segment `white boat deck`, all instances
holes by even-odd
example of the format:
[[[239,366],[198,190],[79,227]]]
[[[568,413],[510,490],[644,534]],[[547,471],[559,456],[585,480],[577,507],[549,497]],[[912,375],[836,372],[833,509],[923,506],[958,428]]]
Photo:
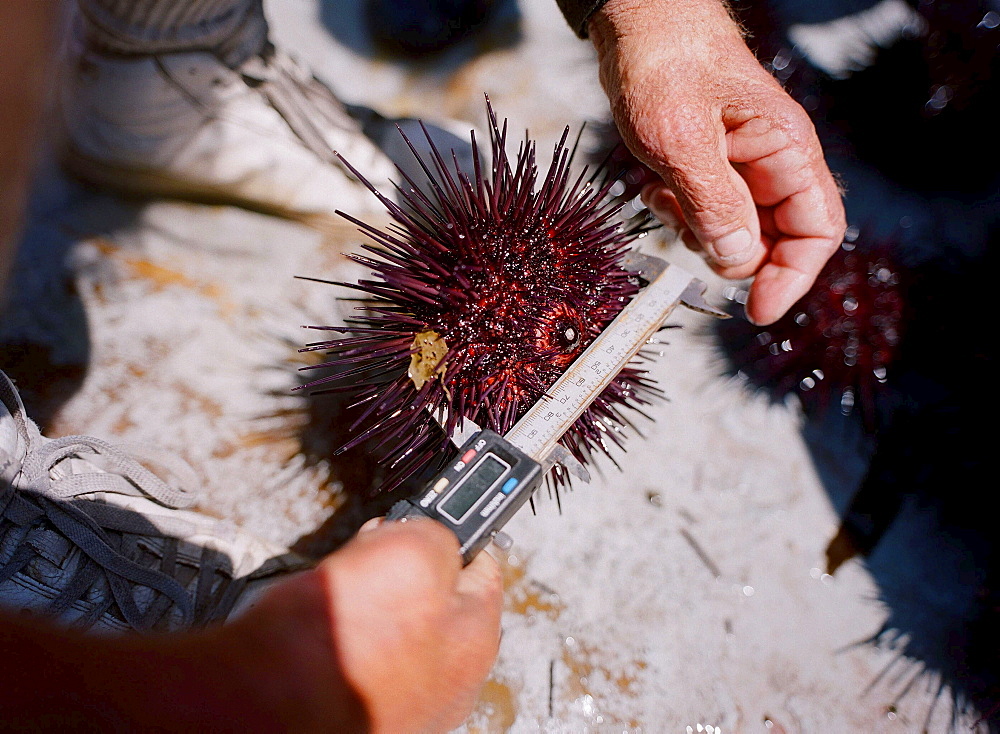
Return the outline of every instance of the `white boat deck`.
[[[594,481],[562,496],[562,511],[544,496],[508,526],[515,542],[506,565],[507,601],[500,658],[465,732],[821,733],[948,731],[952,713],[949,695],[938,698],[933,670],[908,687],[921,664],[863,641],[878,633],[889,612],[878,600],[882,591],[861,560],[851,559],[832,577],[825,573],[825,549],[838,528],[838,514],[866,466],[850,429],[836,425],[810,447],[795,406],[771,406],[722,376],[717,350],[704,333],[709,317],[679,310],[653,372],[669,399],[651,409],[645,438],[631,437],[619,471],[606,461]],[[295,224],[235,209],[166,202],[138,203],[80,189],[47,168],[36,198],[21,264],[39,275],[19,281],[19,306],[5,332],[54,344],[49,357],[77,389],[49,422],[52,435],[76,432],[159,444],[188,458],[204,480],[203,510],[231,518],[263,536],[313,551],[335,545],[358,518],[342,487],[363,485],[369,472],[357,464],[309,460],[296,435],[307,414],[302,393],[293,395],[297,348],[312,338],[300,324],[333,322],[345,314],[337,289],[293,278],[298,274],[343,281],[363,273],[340,255],[363,242],[355,232],[332,238]],[[415,67],[367,56],[356,6],[345,1],[277,0],[268,5],[276,40],[309,64],[347,101],[371,106],[389,115],[458,120],[482,128],[485,93],[514,130],[529,129],[544,156],[565,127],[608,118],[590,46],[571,34],[551,0],[521,0],[521,40],[514,46],[482,44],[474,56],[463,46],[444,60]],[[690,253],[649,237],[645,246],[703,276],[717,304],[724,286]],[[899,571],[914,607],[946,605]],[[920,532],[913,524],[886,540],[895,553]],[[323,23],[339,17],[336,35]]]

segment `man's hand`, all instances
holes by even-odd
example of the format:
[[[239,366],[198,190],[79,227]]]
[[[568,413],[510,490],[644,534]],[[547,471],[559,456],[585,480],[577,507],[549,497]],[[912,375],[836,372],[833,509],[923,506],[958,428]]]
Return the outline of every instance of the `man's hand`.
[[[419,519],[402,523],[383,523],[363,532],[315,569],[276,588],[247,616],[247,622],[285,639],[294,663],[302,666],[297,678],[310,681],[318,701],[337,692],[344,684],[360,706],[368,732],[446,732],[458,726],[470,714],[499,649],[503,581],[497,564],[485,551],[463,570],[456,537],[436,521]],[[330,691],[322,690],[326,680]]]
[[[6,662],[0,677],[0,708],[8,725],[38,731],[157,731],[329,732],[439,733],[454,729],[469,715],[498,651],[503,587],[497,563],[484,552],[463,570],[455,536],[433,520],[418,520],[405,523],[388,523],[360,535],[316,567],[277,584],[239,618],[223,626],[185,634],[101,636],[85,634],[0,610],[0,643]]]
[[[724,278],[754,277],[746,307],[749,319],[758,324],[773,323],[810,288],[820,270],[841,242],[846,226],[842,200],[808,115],[757,62],[721,0],[609,0],[589,21],[588,30],[599,54],[601,79],[623,138],[637,157],[663,178],[665,184],[648,184],[642,198],[656,216],[679,231],[688,248],[704,251],[713,269]]]
[[[463,570],[457,540],[443,525],[434,521],[418,519],[400,523],[384,523],[370,532],[365,532],[321,569],[332,601],[334,629],[342,665],[353,688],[359,692],[376,731],[447,731],[459,725],[471,712],[499,649],[502,602],[502,580],[498,564],[484,551]]]

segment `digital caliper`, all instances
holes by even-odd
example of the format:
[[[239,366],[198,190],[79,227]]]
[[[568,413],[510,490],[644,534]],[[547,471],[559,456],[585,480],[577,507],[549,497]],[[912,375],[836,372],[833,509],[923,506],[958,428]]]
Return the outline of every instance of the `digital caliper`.
[[[557,442],[645,344],[649,342],[678,303],[700,312],[726,319],[729,315],[709,305],[704,299],[706,284],[682,269],[656,257],[630,252],[624,258],[623,267],[640,278],[640,291],[504,437],[490,430],[477,430],[461,445],[457,459],[433,478],[413,497],[395,503],[386,519],[402,521],[416,516],[431,517],[453,530],[459,541],[461,553],[466,564],[490,541],[531,496],[549,469],[558,462],[587,482],[590,474]]]

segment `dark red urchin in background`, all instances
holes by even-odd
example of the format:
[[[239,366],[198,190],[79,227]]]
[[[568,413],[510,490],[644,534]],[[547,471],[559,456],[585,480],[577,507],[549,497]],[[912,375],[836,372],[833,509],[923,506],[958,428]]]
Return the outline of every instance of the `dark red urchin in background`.
[[[649,183],[662,182],[659,176],[637,158],[625,144],[614,121],[609,120],[592,126],[596,134],[592,150],[589,157],[591,161],[602,166],[609,177],[617,179],[620,183],[615,187],[614,193],[629,202],[639,196],[643,188]]]
[[[388,490],[429,463],[449,443],[430,414],[444,410],[448,437],[467,419],[503,434],[508,430],[639,290],[636,279],[619,265],[630,244],[645,231],[641,225],[624,228],[616,218],[621,205],[607,195],[614,181],[570,172],[574,152],[567,146],[567,127],[544,174],[539,177],[533,141],[526,137],[513,160],[506,153],[507,123],[500,126],[488,101],[493,169],[488,177],[481,169],[477,143],[473,133],[476,167],[470,175],[462,171],[453,155],[451,166],[432,144],[425,160],[411,144],[427,180],[398,187],[405,203],[399,206],[369,186],[386,206],[395,223],[382,231],[342,213],[374,242],[350,258],[372,269],[377,279],[338,284],[365,294],[364,313],[343,327],[307,327],[349,334],[342,338],[309,344],[303,351],[326,350],[330,358],[314,368],[332,368],[334,373],[304,385],[318,393],[336,391],[352,394],[357,415],[346,449],[375,437],[388,467]],[[622,428],[632,425],[622,409],[637,409],[659,393],[642,369],[629,365],[577,421],[561,442],[583,463],[591,460],[596,450],[608,454],[611,442],[622,446]],[[569,482],[564,472],[556,472],[556,486]]]
[[[894,262],[892,241],[881,241],[865,246],[855,242],[845,242],[821,272],[811,290],[793,306],[783,318],[768,327],[755,327],[743,317],[717,322],[715,334],[732,367],[755,387],[766,391],[777,401],[792,393],[798,395],[807,414],[824,411],[834,404],[846,415],[858,409],[867,430],[873,431],[880,423],[879,406],[886,389],[889,369],[897,357],[906,320],[904,271]],[[731,301],[745,302],[746,292],[734,288],[726,293]]]

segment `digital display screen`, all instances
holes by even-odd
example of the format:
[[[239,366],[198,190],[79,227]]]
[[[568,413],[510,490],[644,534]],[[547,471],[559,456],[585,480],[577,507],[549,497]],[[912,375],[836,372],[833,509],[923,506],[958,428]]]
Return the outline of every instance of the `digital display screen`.
[[[458,523],[476,503],[504,474],[508,470],[508,465],[489,453],[440,506],[439,511]]]

